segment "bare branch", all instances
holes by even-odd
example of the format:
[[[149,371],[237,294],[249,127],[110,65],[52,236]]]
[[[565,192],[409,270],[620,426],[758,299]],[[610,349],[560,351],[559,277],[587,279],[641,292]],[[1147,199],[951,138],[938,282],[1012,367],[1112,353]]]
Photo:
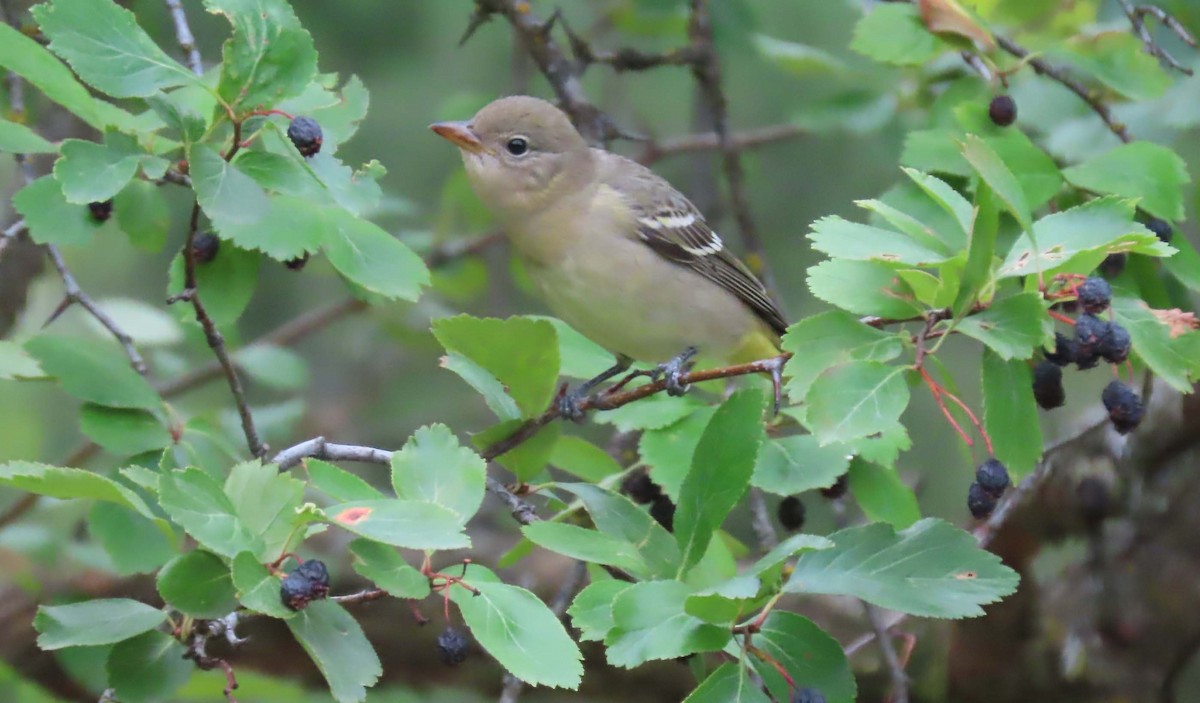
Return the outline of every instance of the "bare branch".
[[[203,66],[202,59],[189,25],[187,17],[179,0],[164,0],[170,11],[175,28],[176,37],[179,45],[187,59],[189,68],[198,76],[203,76]]]
[[[1197,46],[1196,40],[1178,20],[1161,8],[1149,5],[1135,6],[1128,0],[1118,0],[1131,26],[1132,31],[1141,41],[1146,52],[1155,57],[1164,65],[1188,76],[1194,75],[1194,71],[1178,61],[1154,39],[1145,23],[1146,15],[1155,17],[1187,44],[1193,47]]]
[[[716,132],[703,133],[665,139],[660,141],[649,141],[638,158],[639,162],[648,165],[674,155],[706,151],[713,151],[721,149],[721,142]],[[729,135],[729,147],[737,152],[803,136],[806,132],[800,127],[793,124],[781,124],[757,128],[735,133]]]
[[[778,544],[778,534],[772,521],[766,502],[764,492],[756,486],[752,486],[749,492],[749,501],[752,517],[752,526],[759,541],[760,546],[764,552],[768,551]]]
[[[888,631],[891,627],[884,621],[884,613],[878,608],[864,601],[863,606],[877,641],[891,680],[891,686],[890,703],[909,703],[909,682],[904,666],[897,653]]]

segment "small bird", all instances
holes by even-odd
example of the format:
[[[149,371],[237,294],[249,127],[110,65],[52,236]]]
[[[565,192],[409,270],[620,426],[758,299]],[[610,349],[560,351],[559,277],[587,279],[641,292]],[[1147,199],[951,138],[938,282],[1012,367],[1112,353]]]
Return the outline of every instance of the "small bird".
[[[709,227],[700,211],[668,182],[634,161],[589,145],[562,110],[539,98],[511,95],[488,104],[467,122],[435,122],[430,129],[459,147],[472,188],[497,219],[549,308],[561,319],[616,356],[617,364],[562,398],[559,409],[571,416],[578,402],[602,382],[627,370],[634,360],[657,363],[671,393],[684,392],[679,378],[697,354],[735,364],[776,356],[787,322],[761,282],[725,247],[721,238]]]

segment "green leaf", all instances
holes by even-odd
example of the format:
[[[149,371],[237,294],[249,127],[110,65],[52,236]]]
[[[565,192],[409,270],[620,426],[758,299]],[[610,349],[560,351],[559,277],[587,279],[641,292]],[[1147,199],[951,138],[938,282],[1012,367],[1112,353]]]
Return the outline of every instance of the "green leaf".
[[[922,314],[923,309],[907,284],[896,276],[894,268],[882,262],[833,259],[809,268],[807,282],[809,289],[815,297],[849,312],[860,315],[873,315],[889,319],[904,319]]]
[[[0,340],[0,380],[39,379],[47,376],[36,359],[29,354],[20,344],[10,341]]]
[[[1063,185],[1063,177],[1054,159],[1035,143],[1022,130],[998,126],[990,119],[986,100],[972,100],[955,107],[955,116],[962,129],[981,138],[999,157],[1020,183],[1030,209],[1038,209],[1056,195]],[[969,175],[969,170],[964,170],[963,175]],[[956,136],[955,140],[961,140],[961,136]],[[970,168],[964,163],[964,169]]]
[[[561,434],[562,428],[561,423],[553,423],[541,428],[529,439],[493,459],[515,474],[520,481],[531,481],[544,469]],[[497,424],[473,436],[472,443],[482,451],[494,444],[511,436],[525,422],[521,420],[512,420]]]
[[[228,614],[238,607],[229,567],[220,558],[210,552],[195,550],[175,557],[158,573],[156,581],[158,592],[169,605],[187,615],[198,618],[217,618]]]
[[[944,262],[950,257],[945,253],[928,247],[903,233],[852,222],[836,216],[829,216],[816,221],[812,226],[812,232],[808,235],[814,249],[840,259],[881,261],[889,264],[900,263],[918,266],[934,266]]]
[[[287,620],[288,627],[324,676],[337,703],[357,703],[366,699],[366,688],[373,686],[383,672],[378,656],[356,620],[342,607],[328,599],[312,603],[295,617]]]
[[[692,466],[693,456],[702,434],[716,411],[716,407],[700,407],[681,420],[663,428],[644,431],[638,443],[638,453],[642,462],[648,466],[652,478],[673,501],[678,501],[682,485]]]
[[[569,524],[541,521],[525,526],[522,530],[525,537],[537,545],[566,556],[594,563],[613,566],[636,575],[646,575],[646,567],[634,545],[623,539],[601,532]]]
[[[228,497],[240,522],[261,542],[262,546],[256,555],[263,561],[272,561],[288,551],[300,519],[298,512],[304,496],[305,484],[289,475],[280,473],[274,464],[264,465],[257,461],[239,463],[231,469],[224,485],[224,492]]]
[[[333,505],[326,509],[331,523],[364,537],[387,544],[414,549],[454,549],[470,547],[470,540],[462,531],[462,521],[456,513],[439,505],[422,501],[382,499],[378,500],[361,500]]]
[[[44,650],[55,650],[67,647],[101,645],[119,642],[155,628],[167,618],[163,611],[137,601],[128,599],[97,599],[84,602],[59,606],[40,606],[34,621],[34,627],[40,634],[37,641],[39,647]]]
[[[754,682],[749,675],[749,671],[735,663],[730,662],[722,665],[705,679],[684,701],[684,703],[770,703],[769,699]]]
[[[77,116],[95,129],[102,130],[111,126],[132,130],[136,121],[132,115],[105,101],[95,98],[75,77],[65,64],[34,40],[6,23],[1,23],[0,28],[0,65],[20,76],[51,100]]]
[[[841,475],[845,474],[849,465],[848,449],[845,445],[833,444],[823,446],[819,444],[816,437],[811,435],[795,435],[766,441],[760,450],[752,479],[753,485],[771,493],[786,496],[810,490],[832,486]]]
[[[118,226],[129,238],[132,244],[142,250],[156,252],[163,248],[170,225],[170,211],[166,201],[159,187],[147,181],[133,180],[114,197],[114,213]]]
[[[822,445],[864,437],[887,430],[896,424],[909,402],[909,389],[902,375],[904,369],[870,361],[853,361],[824,371],[813,383],[806,396],[808,407],[807,419],[811,430]]]
[[[225,42],[222,53],[223,60],[218,92],[224,100],[232,105],[270,107],[280,100],[299,94],[317,74],[317,56],[311,36],[301,25],[288,3],[283,0],[205,0],[209,12],[225,15],[233,27],[232,36]]]
[[[403,448],[392,455],[391,465],[393,485],[399,498],[432,503],[443,507],[459,516],[461,523],[465,524],[478,510],[483,498],[486,473],[486,464],[480,456],[470,449],[461,445],[449,428],[440,423],[416,429]]]
[[[1116,30],[1072,37],[1052,50],[1050,54],[1057,60],[1065,59],[1090,74],[1105,85],[1132,100],[1148,100],[1161,96],[1172,84],[1172,78],[1163,68],[1157,59],[1145,51],[1141,41],[1128,31]]]
[[[238,367],[256,381],[272,388],[282,390],[299,390],[305,388],[311,379],[307,362],[299,354],[283,347],[262,343],[256,343],[234,352],[233,358]]]
[[[231,572],[233,584],[237,592],[237,597],[244,606],[253,611],[277,618],[288,619],[296,616],[296,612],[286,607],[281,601],[281,577],[272,573],[249,552],[241,552],[233,559]]]
[[[630,432],[638,430],[652,430],[668,427],[690,415],[703,405],[695,399],[687,396],[680,397],[659,393],[642,399],[635,403],[629,403],[621,407],[595,415],[594,421],[614,425],[620,432]]]
[[[1030,358],[1034,351],[1053,339],[1053,323],[1046,312],[1039,293],[1023,293],[1000,299],[985,310],[962,319],[956,326],[957,330],[984,343],[1004,360]]]
[[[12,203],[15,210],[23,216],[31,239],[38,244],[81,245],[89,243],[103,224],[90,215],[86,206],[68,203],[58,182],[50,175],[45,175],[25,186],[13,196]]]
[[[210,316],[218,327],[224,327],[236,321],[247,306],[256,286],[260,261],[260,255],[237,247],[228,242],[223,242],[215,258],[210,262],[196,266],[197,284],[202,293],[204,304]],[[182,255],[176,255],[172,262],[169,274],[168,295],[176,294],[182,290],[184,281],[184,264]],[[193,319],[195,314],[189,305],[177,305],[177,314],[186,319]]]
[[[50,49],[66,60],[82,79],[101,91],[118,98],[146,97],[166,88],[199,82],[200,78],[170,57],[138,26],[133,13],[115,4],[88,0],[54,0],[33,8],[33,14],[44,34],[51,39]]]
[[[1191,182],[1185,161],[1169,148],[1147,141],[1138,141],[1122,145],[1082,163],[1064,170],[1063,174],[1072,185],[1095,192],[1139,199],[1139,206],[1154,216],[1173,221],[1184,220],[1185,214],[1183,186]]]
[[[15,154],[55,153],[59,148],[43,138],[23,124],[3,119],[0,119],[0,151]]]
[[[1027,201],[1022,186],[997,153],[982,139],[975,135],[967,135],[966,140],[962,147],[962,153],[975,171],[996,194],[1024,230],[1029,232],[1032,228],[1032,220],[1031,209]]]
[[[886,467],[856,456],[849,466],[849,487],[857,503],[869,520],[885,522],[898,529],[906,529],[922,518],[915,492],[900,477],[894,467]]]
[[[328,228],[323,245],[323,249],[332,265],[350,281],[370,291],[391,299],[416,300],[422,288],[430,283],[429,272],[421,258],[397,239],[373,223],[358,218],[343,210],[327,209]]]
[[[200,469],[191,468],[164,472],[159,479],[159,495],[162,507],[174,522],[182,527],[199,543],[215,553],[232,558],[242,551],[261,552],[263,548],[263,541],[251,532],[236,514],[234,505],[211,476]]]
[[[503,384],[487,370],[467,357],[450,351],[440,359],[440,366],[456,374],[481,395],[488,406],[499,419],[508,421],[521,419],[521,412]]]
[[[573,689],[578,687],[583,673],[582,655],[556,615],[534,594],[524,589],[502,583],[491,571],[476,565],[467,567],[466,582],[479,591],[476,595],[463,588],[450,588],[450,597],[459,607],[464,621],[482,647],[513,675],[530,685]]]
[[[990,350],[985,350],[982,364],[983,424],[992,440],[995,457],[1004,463],[1017,481],[1035,468],[1042,453],[1043,439],[1032,389],[1032,376],[1028,363],[1004,359]]]
[[[229,218],[230,213],[220,216],[210,215],[222,237],[235,242],[242,248],[260,251],[279,261],[285,261],[318,251],[326,233],[334,231],[335,227],[330,222],[334,210],[300,198],[275,194],[269,195],[265,197],[257,219],[244,221]],[[237,212],[246,217],[254,217],[254,210],[246,209]],[[239,161],[230,169],[238,169]],[[246,174],[239,174],[238,180]]]
[[[713,535],[749,486],[760,446],[765,436],[762,420],[763,394],[755,389],[745,389],[735,393],[719,407],[700,438],[690,470],[681,487],[675,520],[675,535],[682,554],[681,575],[698,563],[703,556]]]
[[[1172,337],[1172,328],[1140,299],[1122,293],[1114,296],[1111,307],[1115,320],[1129,331],[1134,351],[1158,377],[1182,393],[1190,393],[1193,380],[1200,376],[1200,332],[1193,331]]]
[[[528,315],[528,319],[545,320],[553,325],[558,339],[561,363],[560,375],[583,379],[591,379],[613,365],[614,359],[612,354],[577,331],[565,322],[557,318],[537,315]]]
[[[548,321],[514,317],[503,320],[459,315],[435,320],[432,327],[434,335],[447,351],[455,352],[471,360],[490,373],[505,386],[525,417],[535,417],[545,411],[554,395],[557,382],[559,366],[559,352],[554,328]]]
[[[422,599],[429,595],[430,587],[428,578],[406,562],[396,549],[364,538],[359,538],[350,543],[349,548],[354,558],[353,567],[356,572],[396,598]]]
[[[958,226],[957,230],[949,230],[939,229],[939,234],[954,251],[962,249],[969,235],[974,229],[974,209],[971,203],[955,189],[945,182],[935,177],[913,169],[903,168],[902,170],[918,187],[930,199],[946,212],[951,215]]]
[[[906,4],[885,4],[876,5],[856,26],[850,48],[879,62],[895,65],[916,65],[926,63],[952,47],[927,30],[920,18],[916,7]]]
[[[679,567],[680,553],[674,537],[645,512],[627,498],[589,484],[572,484],[558,484],[559,488],[572,492],[580,498],[597,528],[603,532],[636,545],[643,560],[653,575],[659,577],[675,574]]]
[[[119,504],[104,502],[95,502],[88,515],[88,529],[111,559],[118,575],[124,576],[155,571],[173,557],[177,551],[172,538],[153,520]]]
[[[1002,564],[997,556],[979,548],[971,535],[941,520],[925,519],[899,533],[882,523],[844,529],[829,536],[835,545],[832,549],[808,552],[800,557],[783,591],[793,593],[850,595],[882,607],[919,616],[950,618],[972,617],[984,614],[981,605],[992,603],[1016,590],[1018,575]]]
[[[135,137],[109,130],[104,136],[104,144],[75,139],[64,140],[61,146],[61,157],[54,163],[54,176],[62,186],[63,193],[68,202],[83,204],[111,199],[128,184],[138,171],[142,153]]]
[[[1020,236],[1007,255],[999,271],[1000,278],[1038,274],[1039,269],[1044,276],[1064,272],[1090,273],[1108,254],[1125,252],[1168,257],[1174,250],[1143,227],[1133,222],[1134,208],[1132,202],[1112,197],[1095,199],[1079,206],[1043,217],[1034,224],[1034,233],[1037,243],[1036,249],[1027,236]]]
[[[302,462],[309,475],[311,486],[338,501],[353,501],[383,499],[384,495],[361,478],[332,464],[318,459],[307,458]]]
[[[904,348],[900,337],[862,323],[855,317],[840,311],[829,311],[806,318],[788,328],[782,342],[783,349],[794,354],[796,361],[786,367],[786,392],[794,401],[804,398],[814,380],[828,368],[853,360],[885,362],[898,357]]]
[[[22,461],[11,461],[0,465],[0,484],[41,495],[62,499],[78,498],[99,500],[117,504],[134,510],[147,517],[153,518],[153,514],[139,496],[131,490],[112,480],[87,470],[57,467]]]
[[[828,52],[808,45],[776,38],[757,33],[753,38],[754,44],[759,53],[770,62],[788,73],[800,77],[828,74],[832,72],[840,72],[846,68],[843,62]]]
[[[613,603],[613,628],[605,638],[607,660],[612,666],[631,668],[652,660],[672,659],[695,653],[719,651],[730,641],[731,634],[728,628],[709,624],[685,612],[683,604],[692,591],[688,586],[678,581],[648,581],[634,584],[617,595]]]
[[[254,180],[240,170],[237,166],[226,161],[213,146],[206,144],[195,144],[188,150],[189,170],[198,201],[205,213],[221,231],[228,225],[260,223],[267,214],[270,204],[265,192]]]
[[[584,641],[602,641],[613,627],[613,602],[620,593],[631,587],[630,583],[615,579],[606,579],[592,582],[577,594],[567,612],[571,616],[572,625],[580,631],[580,639]]]
[[[113,688],[118,701],[133,703],[151,703],[168,699],[191,678],[195,665],[184,657],[185,647],[167,634],[157,631],[150,631],[116,644],[108,653],[106,668],[109,686]]]
[[[609,453],[582,438],[564,435],[558,438],[550,457],[550,462],[557,468],[587,481],[596,482],[608,476],[621,472],[622,468]]]
[[[88,403],[80,408],[80,430],[93,441],[114,454],[132,455],[169,446],[172,442],[171,434],[154,415],[144,410],[107,407]]]
[[[768,654],[785,669],[798,686],[811,687],[821,691],[828,703],[854,703],[857,694],[855,678],[840,644],[817,625],[803,616],[791,612],[773,610],[754,639],[755,645]],[[788,698],[788,685],[773,667],[764,663],[756,667],[771,691],[780,701]]]

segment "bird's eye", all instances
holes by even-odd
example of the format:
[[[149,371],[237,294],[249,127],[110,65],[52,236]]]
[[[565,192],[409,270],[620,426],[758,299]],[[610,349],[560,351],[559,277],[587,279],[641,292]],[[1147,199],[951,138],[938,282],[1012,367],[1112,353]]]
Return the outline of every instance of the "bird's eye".
[[[509,139],[506,144],[506,149],[512,156],[522,156],[529,152],[529,147],[528,140],[521,136],[516,136]]]

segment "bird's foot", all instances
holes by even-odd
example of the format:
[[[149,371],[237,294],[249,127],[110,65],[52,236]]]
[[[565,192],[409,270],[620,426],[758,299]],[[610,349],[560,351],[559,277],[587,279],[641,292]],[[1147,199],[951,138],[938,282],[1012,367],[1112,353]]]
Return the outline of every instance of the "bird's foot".
[[[560,416],[575,422],[582,422],[586,414],[586,409],[594,403],[593,390],[602,383],[627,370],[631,362],[627,357],[619,356],[615,364],[595,377],[581,384],[574,389],[570,389],[564,383],[556,399],[556,408]]]
[[[649,374],[653,381],[664,380],[667,393],[672,396],[681,396],[687,392],[689,385],[681,381],[681,377],[690,371],[694,364],[693,360],[697,353],[697,347],[690,346],[680,354],[659,366]]]

